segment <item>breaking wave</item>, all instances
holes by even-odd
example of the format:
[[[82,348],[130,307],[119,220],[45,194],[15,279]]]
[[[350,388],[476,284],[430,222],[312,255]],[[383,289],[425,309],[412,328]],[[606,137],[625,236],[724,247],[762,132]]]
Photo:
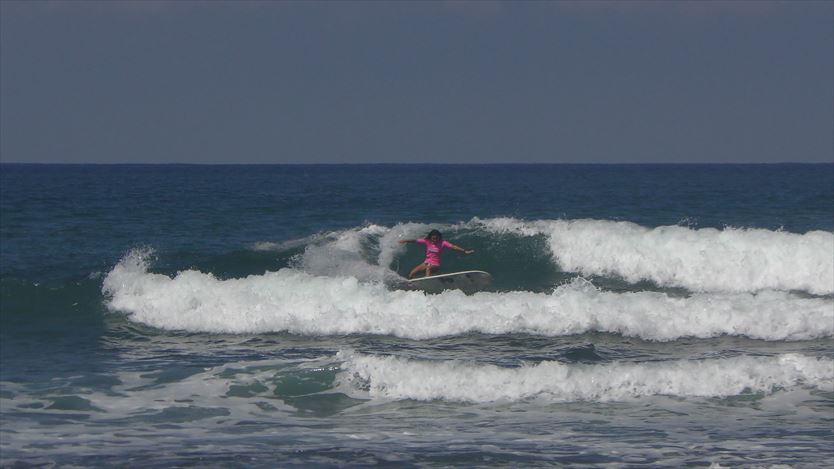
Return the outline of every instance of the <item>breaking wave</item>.
[[[337,356],[343,360],[342,380],[348,385],[365,391],[373,398],[456,401],[471,402],[512,401],[535,398],[560,402],[583,401],[619,401],[657,395],[681,397],[723,397],[759,393],[769,394],[781,388],[808,386],[830,391],[834,389],[834,361],[795,354],[787,354],[771,357],[740,357],[705,360],[685,360],[639,363],[616,363],[589,365],[547,362],[516,368],[452,361],[439,362],[414,360],[391,356],[384,357],[341,351]]]
[[[576,279],[547,292],[514,291],[504,292],[481,292],[471,296],[451,290],[437,295],[391,289],[383,281],[361,281],[355,276],[319,276],[294,267],[236,279],[219,279],[210,273],[186,269],[173,276],[149,272],[150,252],[139,250],[130,253],[109,272],[102,284],[109,309],[127,313],[132,320],[162,329],[225,333],[287,332],[304,335],[357,334],[379,334],[420,339],[476,332],[490,334],[525,333],[553,336],[598,332],[615,333],[649,340],[666,341],[684,337],[710,338],[725,334],[768,340],[806,340],[834,335],[834,299],[818,297],[805,297],[782,291],[762,291],[754,293],[695,293],[688,296],[676,296],[656,291],[615,292],[598,289],[585,280]]]

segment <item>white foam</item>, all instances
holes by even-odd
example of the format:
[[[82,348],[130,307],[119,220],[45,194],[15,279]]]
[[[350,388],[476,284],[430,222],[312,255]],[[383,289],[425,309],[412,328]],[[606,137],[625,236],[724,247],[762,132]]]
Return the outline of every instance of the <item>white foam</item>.
[[[360,228],[333,232],[321,236],[318,242],[313,242],[307,245],[304,252],[298,259],[296,267],[310,274],[319,276],[348,277],[354,277],[362,281],[389,281],[399,279],[398,275],[385,266],[380,265],[375,261],[378,249],[374,248],[372,241],[392,231],[387,228],[376,225],[368,225]]]
[[[318,233],[300,238],[287,240],[279,242],[269,241],[259,241],[251,244],[249,248],[254,251],[274,251],[281,252],[306,246],[312,243],[321,242],[327,238],[328,234]]]
[[[416,291],[390,291],[380,282],[362,283],[355,277],[330,277],[289,269],[238,279],[220,280],[209,274],[191,270],[181,272],[173,277],[148,272],[147,251],[136,251],[126,256],[104,279],[103,289],[111,309],[128,313],[132,320],[163,329],[211,332],[249,333],[285,331],[305,335],[322,335],[359,333],[384,334],[419,339],[475,332],[494,334],[527,333],[554,336],[596,331],[618,333],[650,340],[672,340],[687,336],[705,338],[728,334],[768,340],[801,340],[834,336],[834,299],[802,298],[786,292],[766,291],[755,293],[699,293],[687,298],[677,298],[656,292],[615,293],[597,290],[586,282],[577,282],[559,287],[552,294],[525,292],[491,293],[483,292],[469,297],[456,290],[430,296]]]
[[[344,361],[341,379],[355,388],[365,389],[372,398],[458,401],[469,402],[512,401],[536,398],[558,401],[618,401],[656,395],[687,397],[724,397],[752,393],[771,393],[780,388],[808,386],[829,390],[834,389],[834,361],[790,354],[773,357],[742,357],[707,360],[687,360],[641,363],[612,363],[600,365],[564,364],[556,362],[547,362],[511,369],[490,365],[456,362],[418,361],[391,356],[383,357],[340,351],[337,357]]]
[[[702,292],[748,292],[768,289],[779,290],[802,290],[821,295],[834,294],[834,233],[817,231],[800,234],[760,229],[714,228],[695,229],[679,226],[643,227],[633,223],[596,220],[542,220],[528,222],[510,218],[500,218],[481,220],[476,218],[469,223],[473,226],[481,226],[491,232],[512,232],[524,236],[543,234],[548,236],[553,258],[562,269],[587,275],[618,276],[630,282],[648,280],[663,286],[674,286]]]
[[[352,276],[364,281],[392,281],[401,280],[395,272],[391,270],[396,257],[404,252],[406,247],[398,242],[404,239],[412,239],[425,236],[429,229],[429,225],[414,223],[403,223],[390,228],[372,224],[361,227],[326,233],[309,243],[296,266],[307,273],[326,276]]]

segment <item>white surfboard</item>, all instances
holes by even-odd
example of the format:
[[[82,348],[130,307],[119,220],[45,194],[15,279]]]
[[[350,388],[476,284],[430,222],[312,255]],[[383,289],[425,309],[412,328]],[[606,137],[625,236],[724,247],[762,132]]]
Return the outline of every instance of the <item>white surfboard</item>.
[[[437,293],[451,289],[458,289],[468,293],[472,293],[486,289],[491,285],[492,278],[489,273],[482,271],[464,271],[445,274],[435,275],[428,277],[418,277],[407,281],[408,289],[416,289],[424,291],[428,293]]]

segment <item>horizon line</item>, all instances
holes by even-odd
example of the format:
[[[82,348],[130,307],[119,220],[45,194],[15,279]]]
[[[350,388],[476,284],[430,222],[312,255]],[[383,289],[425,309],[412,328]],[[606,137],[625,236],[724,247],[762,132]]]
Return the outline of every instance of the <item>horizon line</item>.
[[[359,163],[349,162],[334,163],[330,162],[304,163],[289,162],[279,163],[225,162],[220,163],[200,162],[75,162],[34,162],[0,161],[0,165],[63,166],[218,166],[542,166],[546,165],[557,166],[619,166],[660,165],[672,166],[703,165],[727,166],[741,165],[832,165],[834,161],[817,162],[807,161],[793,162],[789,161],[777,162],[580,162],[515,162],[479,163],[420,162],[363,162]]]

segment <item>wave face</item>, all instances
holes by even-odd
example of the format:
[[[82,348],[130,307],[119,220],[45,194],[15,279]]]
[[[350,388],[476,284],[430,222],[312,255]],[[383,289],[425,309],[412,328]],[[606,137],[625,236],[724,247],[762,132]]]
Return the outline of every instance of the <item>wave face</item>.
[[[474,402],[513,401],[536,398],[557,401],[620,401],[656,395],[683,397],[723,397],[755,393],[771,393],[778,389],[799,386],[813,387],[829,391],[834,390],[834,361],[793,354],[786,354],[774,357],[739,357],[709,360],[684,360],[643,363],[616,363],[601,365],[568,365],[556,362],[547,362],[516,368],[504,368],[492,365],[479,365],[453,361],[438,362],[412,360],[392,356],[382,357],[343,351],[338,355],[343,361],[343,381],[368,392],[370,396],[394,399],[435,400]]]
[[[525,333],[549,336],[571,335],[589,332],[609,332],[649,340],[666,341],[686,337],[704,338],[731,335],[768,340],[802,340],[834,336],[834,300],[822,297],[803,297],[784,291],[765,291],[754,293],[695,293],[680,297],[657,291],[604,291],[579,278],[544,292],[517,291],[483,292],[468,296],[456,290],[434,295],[388,288],[382,278],[395,275],[388,269],[364,263],[358,254],[342,258],[334,254],[334,245],[343,245],[357,236],[344,236],[319,247],[311,247],[298,263],[322,271],[329,265],[323,259],[334,260],[337,272],[363,265],[353,271],[380,281],[361,281],[355,276],[326,276],[292,268],[235,279],[219,279],[210,274],[188,269],[172,276],[149,272],[149,251],[134,251],[123,259],[104,279],[103,288],[110,309],[127,312],[131,319],[160,329],[208,332],[248,333],[284,331],[300,335],[378,334],[420,339],[476,332],[490,334]]]

